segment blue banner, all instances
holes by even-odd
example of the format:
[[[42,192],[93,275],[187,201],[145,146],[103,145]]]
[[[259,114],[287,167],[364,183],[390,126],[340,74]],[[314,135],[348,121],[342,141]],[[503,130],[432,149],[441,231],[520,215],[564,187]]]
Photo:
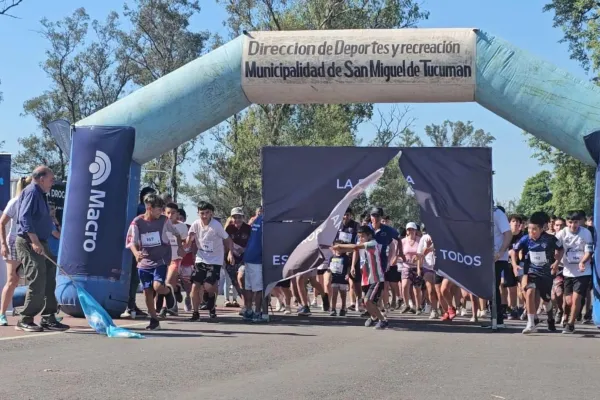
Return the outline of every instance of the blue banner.
[[[11,159],[11,154],[0,154],[0,211],[4,209],[11,197],[10,188],[10,181]]]
[[[69,177],[66,194],[59,258],[59,263],[66,273],[72,276],[87,276],[100,277],[112,280],[119,280],[121,276],[123,247],[124,247],[127,211],[128,179],[135,139],[135,130],[130,127],[110,127],[93,126],[89,127],[77,127],[73,131]]]

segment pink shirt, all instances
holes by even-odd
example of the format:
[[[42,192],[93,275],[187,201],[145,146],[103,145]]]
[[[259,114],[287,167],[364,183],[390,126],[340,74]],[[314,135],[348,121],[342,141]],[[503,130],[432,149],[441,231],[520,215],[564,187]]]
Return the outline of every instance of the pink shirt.
[[[413,244],[409,237],[402,238],[402,247],[405,258],[409,261],[413,259],[418,253],[419,239],[417,236]],[[415,268],[417,267],[416,263],[404,262],[401,267],[407,269],[411,268]]]

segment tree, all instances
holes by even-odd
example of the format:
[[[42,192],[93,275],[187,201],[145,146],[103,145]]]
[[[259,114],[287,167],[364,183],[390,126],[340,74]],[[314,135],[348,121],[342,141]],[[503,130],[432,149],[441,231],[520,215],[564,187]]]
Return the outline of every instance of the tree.
[[[525,133],[528,137],[528,144],[534,151],[532,157],[537,159],[540,164],[551,168],[551,174],[548,185],[553,195],[549,208],[557,215],[565,216],[569,211],[578,210],[583,210],[587,213],[592,213],[594,208],[595,188],[594,184],[595,180],[595,168],[586,164],[540,140],[532,135]]]
[[[600,8],[598,2],[593,0],[583,0],[579,1],[567,0],[552,0],[542,8],[544,12],[554,12],[553,27],[561,28],[563,32],[563,37],[560,42],[568,44],[571,59],[576,60],[583,67],[586,72],[590,72],[596,75],[596,80],[600,66],[600,50],[599,31],[598,21],[600,17]]]
[[[463,122],[461,121],[453,122],[446,120],[440,125],[431,124],[425,127],[425,134],[430,140],[433,146],[438,147],[488,147],[495,139],[492,135],[481,129],[475,129],[471,121]]]
[[[502,206],[505,210],[507,215],[514,214],[518,214],[519,204],[519,199],[510,199],[512,200],[504,201],[496,201],[497,206]]]
[[[548,171],[544,170],[526,180],[524,185],[519,204],[516,210],[520,215],[530,216],[533,212],[542,211],[552,214],[554,210],[553,210],[551,201],[553,197],[550,187],[551,173]]]
[[[10,10],[18,5],[24,1],[22,0],[0,0],[0,16],[7,16],[15,18],[17,18],[17,17],[9,13]]]
[[[195,59],[201,55],[209,38],[209,33],[205,31],[195,32],[189,30],[190,19],[200,12],[200,7],[197,0],[134,0],[134,7],[124,5],[124,14],[129,20],[133,27],[132,31],[124,37],[126,46],[130,51],[136,67],[133,80],[138,85],[143,87]],[[174,148],[170,153],[166,153],[143,165],[146,170],[162,172],[146,172],[142,180],[146,183],[156,187],[161,191],[169,191],[176,202],[182,175],[177,168],[185,162],[192,153],[197,139],[193,139],[180,146]]]
[[[19,173],[27,173],[40,164],[49,165],[55,172],[58,179],[66,179],[67,160],[65,156],[51,137],[47,129],[48,123],[57,119],[64,118],[74,123],[117,100],[124,94],[127,84],[131,81],[133,62],[121,45],[118,15],[111,11],[103,24],[95,20],[91,22],[93,33],[89,33],[90,19],[84,8],[78,8],[72,15],[54,23],[44,18],[41,22],[42,28],[41,33],[50,46],[46,51],[46,60],[40,65],[52,82],[50,88],[40,95],[24,102],[24,115],[31,115],[37,120],[40,131],[18,140],[23,150],[16,155],[14,162],[14,170]],[[85,46],[88,39],[92,39],[90,45]]]
[[[358,125],[372,117],[372,104],[357,104],[345,105],[331,104],[326,105],[254,105],[248,110],[233,117],[223,126],[212,131],[216,144],[214,149],[204,149],[199,160],[200,167],[195,175],[199,185],[186,187],[186,193],[195,199],[210,199],[218,209],[225,211],[232,205],[243,206],[250,210],[259,204],[261,191],[260,180],[260,148],[266,145],[354,145],[360,143],[356,136]],[[422,10],[417,2],[410,0],[332,0],[219,0],[225,7],[229,15],[227,22],[232,37],[238,36],[244,30],[352,29],[391,28],[411,27],[428,17],[428,12]]]

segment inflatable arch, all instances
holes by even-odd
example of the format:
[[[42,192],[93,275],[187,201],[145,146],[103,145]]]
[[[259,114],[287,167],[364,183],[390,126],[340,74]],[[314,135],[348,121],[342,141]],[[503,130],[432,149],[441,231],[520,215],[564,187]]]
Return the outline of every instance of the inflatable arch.
[[[77,123],[77,126],[127,126],[135,128],[135,144],[132,164],[129,170],[129,197],[122,200],[130,218],[134,217],[138,198],[140,165],[187,141],[254,103],[321,103],[476,102],[501,117],[582,161],[595,165],[584,144],[583,136],[600,127],[600,88],[589,82],[581,80],[491,34],[477,29],[425,29],[249,32],[148,85]],[[93,279],[82,281],[111,314],[122,312],[127,296],[131,256],[124,252],[121,280]],[[57,296],[60,303],[71,304],[77,296],[65,277],[58,276]],[[65,225],[69,224],[69,199],[65,208]],[[78,313],[76,309],[68,308],[67,313]],[[71,170],[70,176],[81,172]],[[122,252],[122,247],[112,251]]]

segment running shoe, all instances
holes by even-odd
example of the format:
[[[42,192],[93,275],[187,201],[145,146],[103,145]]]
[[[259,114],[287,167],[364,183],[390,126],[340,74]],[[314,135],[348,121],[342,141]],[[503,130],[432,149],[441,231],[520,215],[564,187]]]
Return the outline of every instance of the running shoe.
[[[120,315],[121,320],[122,319],[135,319],[137,314],[135,310],[132,310],[128,308]]]
[[[405,314],[411,312],[411,307],[406,304],[402,307],[401,312],[401,314]]]
[[[362,312],[360,316],[363,317],[369,317],[370,315],[368,311],[363,311],[365,312]]]
[[[262,313],[255,313],[254,317],[252,320],[253,323],[265,323],[269,322],[269,316]]]
[[[423,311],[424,314],[430,314],[432,310],[432,309],[431,305],[428,303],[427,303],[424,308]]]
[[[145,319],[143,318],[148,318],[149,314],[145,312],[140,309],[139,309],[136,305],[134,309],[135,313],[135,317],[131,317],[134,318],[140,318]]]
[[[383,320],[385,321],[380,321],[376,323],[374,329],[378,330],[382,330],[388,328],[389,324],[387,320]]]
[[[339,313],[339,316],[344,317],[342,316],[346,316],[346,311],[345,309],[341,309]]]
[[[4,314],[0,314],[0,326],[8,326],[8,322],[6,316]]]
[[[305,306],[298,312],[298,316],[310,316],[311,314],[310,308],[307,306]]]
[[[163,307],[158,314],[158,318],[161,319],[166,319],[167,315],[167,311],[166,307]]]
[[[478,316],[477,318],[474,314],[470,319],[470,323],[471,322],[477,323],[478,321]]]
[[[453,320],[456,316],[457,315],[456,308],[455,308],[451,306],[448,308],[448,312],[449,320]]]
[[[57,331],[65,331],[70,329],[70,326],[63,324],[59,321],[53,316],[49,316],[51,317],[42,317],[40,325],[44,330]]]
[[[460,310],[460,316],[464,317],[467,316],[467,312],[468,314],[466,307],[461,307]]]
[[[330,313],[329,312],[329,316],[337,316],[337,313],[335,309],[332,309]]]
[[[557,329],[556,328],[555,320],[553,319],[549,319],[547,320],[548,330],[551,332],[556,332]]]
[[[184,310],[185,312],[189,312],[192,310],[191,297],[187,295],[186,296],[184,300]]]
[[[189,322],[196,322],[200,320],[200,317],[199,312],[193,312],[191,318],[188,319]]]
[[[434,309],[432,309],[430,313],[429,319],[431,320],[438,319],[439,317],[438,311]]]
[[[371,327],[375,325],[378,321],[373,319],[369,317],[365,322],[365,327]]]
[[[33,322],[29,323],[18,321],[15,327],[15,330],[18,330],[26,332],[42,332],[44,329]]]
[[[160,329],[160,324],[158,319],[151,318],[150,321],[149,325],[144,329],[148,330],[156,330]]]
[[[446,312],[442,315],[441,320],[444,321],[450,320],[450,318],[448,312]]]
[[[250,309],[248,309],[244,311],[243,317],[244,321],[252,321],[254,317],[254,312]]]
[[[532,326],[528,325],[524,328],[526,329],[523,329],[522,334],[529,334],[533,333],[537,331],[537,326]]]
[[[177,289],[174,293],[174,297],[175,297],[177,303],[182,303],[183,301],[183,297],[181,289],[178,285],[176,288]]]
[[[209,318],[211,319],[215,319],[217,316],[216,311],[217,310],[213,308],[213,309],[209,311]]]
[[[292,313],[291,309],[292,308],[288,306],[288,307],[285,308],[284,314],[286,315],[290,315]]]
[[[509,320],[518,320],[519,318],[519,316],[517,310],[513,309],[510,313],[507,318]]]
[[[567,323],[562,332],[564,334],[573,334],[575,331],[575,326]]]
[[[310,305],[311,306],[316,307],[318,305],[317,300],[317,299],[318,298],[314,297]]]
[[[356,311],[356,306],[353,304],[348,307],[348,311]]]
[[[167,314],[171,316],[178,316],[178,304],[176,303],[173,308],[169,309],[166,310]]]
[[[396,300],[392,300],[391,305],[390,303],[390,308],[393,310],[397,309],[397,302]]]

